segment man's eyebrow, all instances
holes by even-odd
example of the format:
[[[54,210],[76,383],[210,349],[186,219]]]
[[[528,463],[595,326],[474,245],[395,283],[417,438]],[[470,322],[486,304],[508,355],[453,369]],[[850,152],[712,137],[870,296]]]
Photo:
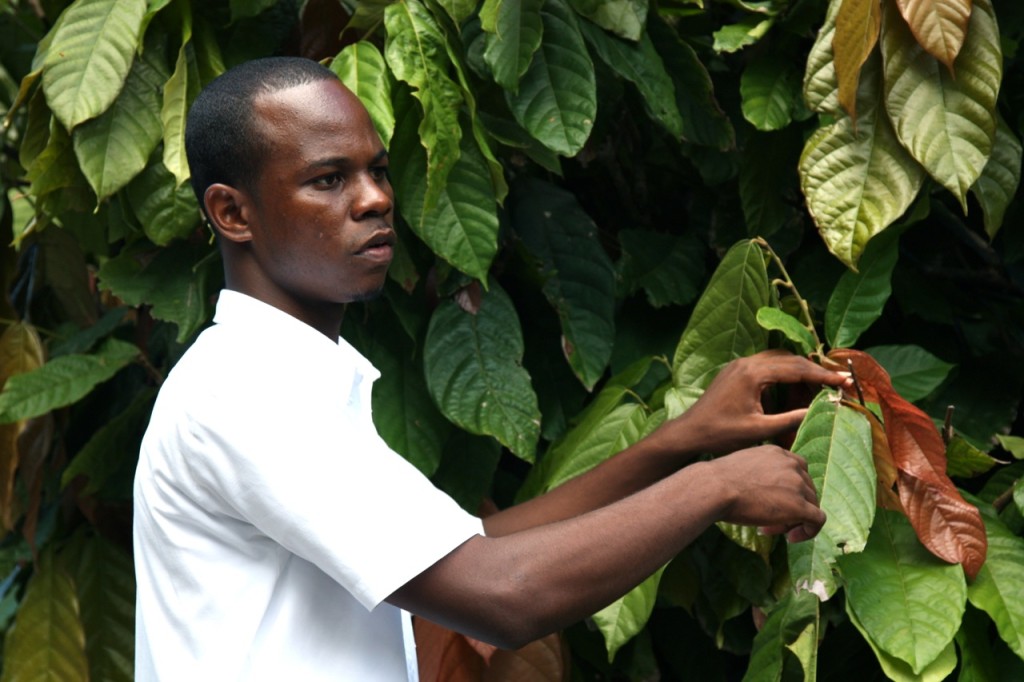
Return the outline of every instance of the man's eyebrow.
[[[312,161],[307,166],[307,170],[316,170],[324,168],[344,168],[354,165],[354,161],[350,158],[341,156],[339,157],[328,157]],[[387,149],[381,149],[370,160],[369,165],[374,165],[379,163],[384,160],[388,159],[389,155]]]

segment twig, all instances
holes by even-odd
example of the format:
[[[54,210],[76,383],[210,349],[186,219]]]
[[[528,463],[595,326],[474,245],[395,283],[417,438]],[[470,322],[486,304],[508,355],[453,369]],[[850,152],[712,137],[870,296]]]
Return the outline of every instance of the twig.
[[[955,407],[954,405],[948,405],[946,410],[943,429],[942,430],[942,437],[946,446],[948,446],[952,440],[955,434],[955,430],[952,424],[952,419]]]
[[[861,386],[855,372],[852,358],[847,358],[847,366],[854,384],[857,394],[858,400],[862,407],[866,408],[866,404]]]

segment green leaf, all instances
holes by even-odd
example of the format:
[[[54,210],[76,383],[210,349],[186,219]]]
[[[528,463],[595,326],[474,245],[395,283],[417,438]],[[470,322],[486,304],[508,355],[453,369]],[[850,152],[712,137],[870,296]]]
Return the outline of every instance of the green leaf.
[[[1021,142],[1003,119],[999,117],[996,134],[991,153],[981,175],[971,188],[983,211],[986,232],[990,239],[994,238],[1002,224],[1006,210],[1016,194],[1021,178],[1022,148]]]
[[[889,237],[890,231],[869,243],[859,263],[859,271],[848,271],[843,274],[832,293],[825,314],[825,330],[827,341],[832,348],[852,348],[857,340],[882,314],[886,302],[891,294],[891,279],[899,253],[897,236]]]
[[[775,545],[776,536],[765,535],[755,526],[737,524],[719,521],[715,525],[721,533],[735,544],[757,555],[768,565],[771,560],[771,553]]]
[[[540,11],[545,0],[485,0],[481,13],[481,20],[489,13],[493,16],[493,25],[483,22],[483,28],[487,33],[483,58],[491,70],[495,81],[506,90],[513,93],[518,91],[519,81],[531,63],[534,54],[541,44],[543,32],[543,24]]]
[[[869,642],[887,655],[906,664],[915,675],[923,675],[950,647],[964,613],[967,591],[963,570],[960,566],[945,563],[931,555],[920,543],[912,527],[902,514],[878,509],[867,546],[862,553],[839,557],[839,563],[846,586],[847,609],[863,629]]]
[[[54,359],[35,370],[11,377],[6,383],[0,397],[0,424],[38,416],[76,402],[138,357],[139,349],[136,345],[109,338],[93,355],[66,355]]]
[[[546,453],[537,475],[539,479],[537,494],[549,491],[595,467],[640,440],[649,416],[642,406],[635,403],[620,404],[607,413],[594,413],[587,419],[582,421]]]
[[[947,463],[946,472],[949,477],[970,478],[989,472],[996,464],[1002,463],[976,447],[959,435],[954,435],[947,445],[946,456]]]
[[[145,0],[77,0],[64,13],[53,37],[44,62],[43,87],[50,108],[66,129],[71,130],[81,123],[97,116],[107,110],[119,93],[129,72],[139,42],[141,25],[146,8]]]
[[[755,15],[744,18],[735,24],[726,25],[713,33],[714,41],[713,49],[720,53],[733,53],[758,42],[768,31],[774,23],[774,19],[770,18],[766,19]]]
[[[51,127],[50,136],[45,148],[31,163],[27,170],[26,179],[30,182],[29,193],[37,198],[53,192],[77,186],[80,182],[84,182],[75,157],[71,138],[60,124],[54,120]],[[25,234],[15,234],[14,246],[18,247]]]
[[[210,276],[219,274],[219,261],[208,245],[176,242],[154,254],[145,248],[127,249],[101,266],[98,273],[100,287],[113,293],[129,305],[136,306],[150,304],[153,317],[175,323],[178,327],[177,341],[186,342],[212,315],[210,296],[217,280],[210,281]]]
[[[955,77],[916,41],[900,15],[895,3],[887,3],[881,44],[885,65],[885,106],[899,140],[932,177],[957,197],[965,211],[968,190],[981,175],[990,154],[997,127],[995,108],[1002,76],[1002,59],[999,34],[990,0],[974,0],[967,37],[955,63]]]
[[[73,131],[74,149],[81,168],[100,202],[123,187],[145,167],[150,155],[161,139],[162,127],[158,112],[160,108],[160,91],[168,75],[161,70],[162,65],[157,60],[140,58],[135,60],[120,94],[110,107],[100,116],[81,125]]]
[[[818,345],[812,332],[795,317],[775,307],[766,306],[757,310],[756,317],[758,324],[768,331],[779,331],[797,346],[802,355],[809,355],[816,350]]]
[[[114,473],[127,462],[134,464],[143,433],[148,423],[151,408],[155,394],[151,388],[141,392],[127,409],[119,413],[110,421],[100,427],[74,457],[61,475],[61,489],[65,488],[78,476],[84,476],[88,481],[81,492],[86,495],[96,494],[110,477]]]
[[[541,11],[543,26],[543,39],[520,83],[518,93],[506,92],[506,99],[515,118],[530,134],[550,149],[565,156],[573,156],[580,151],[590,135],[597,112],[597,98],[595,73],[574,14],[565,4],[565,0],[546,0]]]
[[[806,218],[801,205],[797,164],[804,139],[794,126],[780,132],[752,134],[747,138],[743,146],[739,163],[739,188],[747,236],[767,238],[777,234],[784,235],[802,231]]]
[[[873,457],[871,428],[865,416],[836,402],[836,393],[826,388],[812,403],[791,448],[807,460],[809,472],[817,490],[820,504],[827,516],[826,524],[812,540],[789,545],[788,554],[791,577],[798,591],[810,591],[824,602],[839,589],[833,574],[837,557],[862,551],[867,543],[876,508],[876,476]]]
[[[924,180],[924,171],[900,145],[884,111],[879,108],[881,71],[876,53],[862,69],[857,108],[858,118],[856,127],[848,116],[831,125],[817,130],[806,143],[799,165],[801,185],[810,212],[829,250],[853,270],[869,240],[888,226],[909,208]]]
[[[681,40],[676,31],[657,16],[652,16],[647,29],[653,43],[674,83],[676,104],[682,118],[682,136],[685,141],[721,150],[729,149],[735,146],[735,135],[731,122],[714,97],[713,83],[706,68],[690,45]]]
[[[187,237],[195,231],[202,218],[195,194],[190,184],[179,184],[174,176],[161,161],[155,160],[127,187],[127,198],[147,237],[157,246],[165,246],[175,240]]]
[[[999,679],[990,634],[991,622],[981,611],[969,606],[955,640],[960,653],[960,662],[961,672],[956,682],[984,682]]]
[[[918,672],[912,670],[910,665],[881,649],[872,639],[847,602],[846,611],[851,622],[869,644],[886,676],[895,682],[944,682],[955,668],[957,663],[955,645],[952,641],[943,649],[935,659]]]
[[[46,552],[37,565],[19,609],[14,625],[7,634],[4,645],[3,682],[13,682],[23,680],[88,680],[89,673],[85,650],[85,636],[79,614],[79,604],[72,581],[64,572],[55,566],[50,552]]]
[[[1017,656],[1024,659],[1024,539],[1014,534],[994,516],[993,511],[983,509],[983,519],[988,540],[987,558],[975,580],[968,588],[967,595],[971,604],[989,615],[995,623],[1000,636]]]
[[[809,627],[817,628],[819,616],[819,603],[817,598],[805,591],[788,591],[782,600],[771,609],[764,624],[754,639],[747,670],[741,682],[777,682],[782,679],[785,649],[799,640],[802,633]]]
[[[345,47],[332,61],[330,67],[350,90],[357,95],[366,108],[385,147],[390,147],[391,139],[395,126],[395,118],[391,102],[392,79],[384,58],[376,46],[367,41],[362,40]]]
[[[596,26],[588,22],[582,22],[581,29],[586,40],[596,53],[616,74],[634,84],[643,98],[645,108],[649,116],[658,123],[676,140],[681,139],[683,132],[683,121],[676,103],[676,96],[674,84],[650,38],[645,34],[634,44],[610,36]]]
[[[185,126],[188,109],[198,90],[199,85],[193,49],[190,42],[184,42],[179,51],[174,71],[164,87],[161,114],[164,132],[163,164],[175,176],[177,186],[183,184],[190,176],[185,147]],[[189,35],[192,31],[187,27],[186,31]]]
[[[475,12],[477,3],[476,0],[436,0],[437,2],[458,26],[463,23]]]
[[[441,27],[426,7],[417,0],[401,0],[388,6],[385,11],[385,24],[387,32],[385,56],[394,76],[412,86],[414,95],[422,106],[423,114],[419,127],[419,137],[427,155],[426,182],[423,204],[427,211],[433,210],[444,192],[447,179],[460,155],[460,141],[463,133],[459,123],[459,113],[464,101],[458,86],[448,75],[450,61],[447,55],[446,39]]]
[[[762,54],[756,59],[751,61],[744,70],[740,82],[740,91],[744,118],[758,129],[764,131],[773,131],[786,127],[792,120],[792,113],[799,108],[800,88],[800,75],[793,60],[782,55]]]
[[[673,361],[673,383],[676,401],[669,413],[670,419],[689,408],[700,396],[720,369],[730,361],[763,350],[767,344],[767,332],[756,322],[756,311],[769,304],[769,287],[764,254],[761,248],[751,241],[741,241],[731,248],[723,258],[698,302],[676,349]]]
[[[452,430],[451,425],[438,410],[428,392],[421,356],[409,336],[403,333],[398,317],[390,310],[376,310],[357,331],[347,318],[342,333],[381,371],[381,377],[374,383],[372,393],[373,420],[381,437],[396,452],[403,456],[427,476],[433,475],[441,461],[444,444]]]
[[[996,435],[997,440],[1004,449],[1012,454],[1014,458],[1020,460],[1024,459],[1024,437],[1000,435]]]
[[[461,139],[462,151],[444,186],[437,192],[432,207],[427,203],[427,155],[416,139],[416,131],[412,126],[415,120],[412,116],[400,117],[392,144],[394,158],[403,160],[393,177],[399,210],[417,236],[439,256],[455,267],[482,282],[486,282],[488,270],[497,251],[498,220],[496,199],[487,164],[472,139]]]
[[[85,649],[89,664],[90,679],[114,682],[131,682],[134,678],[135,603],[135,584],[132,558],[123,550],[100,536],[87,537],[80,532],[62,553],[59,560],[73,577],[80,603],[81,619],[86,635]]]
[[[275,4],[275,0],[230,0],[231,20],[232,23],[244,18],[257,16],[271,7]]]
[[[574,10],[602,28],[628,40],[637,41],[642,39],[643,30],[648,14],[648,0],[569,0]]]
[[[618,265],[619,274],[627,293],[631,294],[638,289],[643,289],[650,304],[656,308],[672,305],[687,305],[700,294],[699,284],[704,280],[705,268],[702,243],[691,232],[683,236],[637,229],[623,229],[618,232],[622,255],[622,259]]]
[[[563,331],[562,350],[574,372],[589,391],[601,377],[610,360],[615,334],[614,316],[615,278],[613,266],[598,239],[596,225],[577,203],[573,195],[553,185],[536,180],[525,179],[516,188],[511,208],[512,218],[516,231],[539,272],[545,296],[558,315]]]
[[[912,402],[922,399],[932,393],[946,378],[954,365],[945,362],[919,346],[913,345],[887,345],[871,347],[864,350],[879,362],[889,375],[895,390],[905,399]]]
[[[817,34],[815,41],[809,53],[803,81],[803,93],[806,105],[813,111],[840,116],[842,111],[838,98],[839,86],[835,69],[833,49],[832,45],[836,30],[836,18],[844,0],[830,0],[825,19]]]
[[[467,312],[451,299],[442,302],[431,317],[425,342],[424,359],[428,390],[441,411],[458,426],[472,433],[492,435],[519,457],[527,461],[533,461],[540,428],[540,415],[528,374],[521,366],[524,347],[521,330],[514,306],[508,296],[497,283],[492,281],[475,314]]]
[[[594,622],[604,637],[609,661],[611,663],[619,649],[645,627],[652,613],[657,598],[660,579],[666,567],[662,567],[652,575],[621,597],[592,616]]]

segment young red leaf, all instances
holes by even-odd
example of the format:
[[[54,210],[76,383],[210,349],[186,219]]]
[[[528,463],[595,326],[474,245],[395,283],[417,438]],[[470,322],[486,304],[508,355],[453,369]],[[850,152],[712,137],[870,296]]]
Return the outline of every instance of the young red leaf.
[[[969,577],[973,578],[983,565],[987,549],[987,539],[979,511],[964,500],[946,473],[945,446],[931,419],[921,410],[901,397],[893,388],[888,374],[873,358],[864,352],[848,349],[835,349],[828,354],[829,359],[844,365],[850,362],[865,399],[878,403],[882,411],[886,438],[899,474],[897,484],[900,502],[922,544],[937,556],[952,563],[960,563]]]
[[[417,617],[414,621],[414,630],[417,649],[419,676],[421,682],[476,682],[482,679],[485,666],[484,660],[463,635],[425,619]]]
[[[872,437],[872,454],[877,477],[876,503],[880,508],[903,512],[903,507],[895,490],[898,475],[898,471],[881,421],[866,408],[855,402],[844,400],[843,404],[865,415],[871,425]]]

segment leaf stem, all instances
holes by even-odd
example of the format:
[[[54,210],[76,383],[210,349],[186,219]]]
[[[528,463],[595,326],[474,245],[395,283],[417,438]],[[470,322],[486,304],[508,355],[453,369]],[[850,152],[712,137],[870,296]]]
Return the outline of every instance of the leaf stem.
[[[800,294],[783,263],[781,259],[764,238],[755,236],[751,241],[758,245],[771,257],[781,274],[781,279],[777,278],[771,281],[772,285],[787,288],[798,302],[803,319],[803,324],[813,336],[816,346],[815,356],[820,357],[824,356],[824,346],[815,327],[808,303]]]

